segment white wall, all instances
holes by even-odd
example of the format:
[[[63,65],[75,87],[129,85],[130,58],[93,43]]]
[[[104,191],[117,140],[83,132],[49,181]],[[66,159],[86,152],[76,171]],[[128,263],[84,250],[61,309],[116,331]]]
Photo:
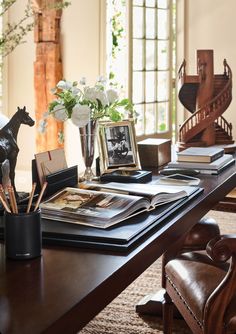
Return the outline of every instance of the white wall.
[[[62,55],[64,70],[64,78],[70,81],[79,81],[81,77],[85,76],[87,80],[87,84],[92,85],[94,84],[99,75],[103,75],[102,65],[103,63],[100,39],[103,40],[101,34],[100,15],[102,1],[98,0],[72,0],[70,5],[64,12],[62,22],[62,44],[63,46]],[[79,136],[79,131],[70,121],[66,123],[65,142],[65,147],[68,165],[79,164],[79,170],[83,170],[84,166],[81,154]]]
[[[185,58],[187,62],[187,74],[196,74],[196,49],[214,49],[214,70],[215,74],[223,74],[223,60],[226,59],[233,72],[233,99],[228,109],[224,114],[227,121],[232,123],[234,139],[236,140],[236,93],[235,89],[236,67],[236,34],[235,36],[236,24],[235,16],[236,8],[236,0],[196,0],[185,0],[186,8],[185,42]],[[180,59],[178,59],[178,63],[180,64]]]
[[[26,38],[26,42],[18,46],[8,57],[7,67],[8,76],[7,85],[5,88],[4,94],[6,94],[7,102],[6,110],[3,111],[9,118],[17,111],[17,106],[21,107],[25,106],[33,119],[34,119],[34,89],[33,64],[35,51],[33,40],[33,33],[29,33]],[[18,163],[17,167],[24,169],[31,169],[31,162],[35,149],[35,127],[30,127],[23,125],[20,128],[18,138],[18,145],[20,149],[18,157]],[[17,22],[23,14],[24,5],[28,0],[17,1],[12,7],[11,11],[9,11],[9,18],[10,22]]]

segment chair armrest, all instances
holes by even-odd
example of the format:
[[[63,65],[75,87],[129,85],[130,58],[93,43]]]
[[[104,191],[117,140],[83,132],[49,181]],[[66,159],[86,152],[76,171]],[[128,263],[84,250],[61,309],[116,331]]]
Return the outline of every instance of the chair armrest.
[[[207,244],[206,251],[208,255],[215,263],[219,262],[224,263],[230,259],[228,270],[220,283],[217,287],[212,293],[209,297],[205,305],[204,314],[204,323],[206,329],[213,328],[220,328],[220,326],[224,320],[226,310],[235,294],[236,288],[236,237],[235,233],[230,235],[222,235],[214,238]],[[209,330],[205,333],[210,333],[213,331]]]
[[[208,255],[213,261],[220,262],[226,262],[232,255],[236,256],[236,234],[232,234],[228,235],[221,235],[216,237],[209,241],[208,245],[207,243],[206,251]]]

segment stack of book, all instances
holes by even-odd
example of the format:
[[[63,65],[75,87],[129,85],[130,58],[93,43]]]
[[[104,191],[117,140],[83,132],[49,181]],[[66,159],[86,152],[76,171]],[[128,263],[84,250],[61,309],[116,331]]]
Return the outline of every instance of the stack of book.
[[[183,169],[192,169],[199,170],[200,173],[204,174],[217,175],[225,169],[235,163],[233,156],[229,154],[224,154],[224,149],[222,148],[211,146],[213,147],[191,147],[184,150],[178,153],[177,154],[177,160],[173,161],[168,164],[168,168]]]

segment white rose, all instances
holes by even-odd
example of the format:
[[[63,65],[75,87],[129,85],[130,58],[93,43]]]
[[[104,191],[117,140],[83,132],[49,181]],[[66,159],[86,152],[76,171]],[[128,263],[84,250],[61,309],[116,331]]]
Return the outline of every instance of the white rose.
[[[74,124],[79,127],[83,127],[89,123],[91,110],[89,106],[85,105],[76,104],[73,108],[72,111],[71,119],[73,123]]]
[[[98,90],[96,93],[96,99],[97,99],[101,102],[102,106],[104,106],[108,105],[108,101],[107,97],[106,92],[102,91],[103,90]]]
[[[78,87],[73,86],[71,89],[71,91],[74,96],[78,94],[80,90]]]
[[[96,99],[97,93],[95,89],[95,88],[86,87],[84,91],[84,96],[85,100],[88,100],[92,102],[97,102]]]
[[[68,117],[65,107],[62,105],[56,105],[53,109],[52,111],[55,118],[57,120],[62,122],[68,119]]]
[[[72,88],[73,86],[73,84],[71,82],[62,80],[58,82],[57,87],[57,88],[65,90],[68,90]]]
[[[112,89],[108,89],[106,93],[107,93],[107,96],[109,104],[111,104],[118,100],[118,94],[116,90]]]

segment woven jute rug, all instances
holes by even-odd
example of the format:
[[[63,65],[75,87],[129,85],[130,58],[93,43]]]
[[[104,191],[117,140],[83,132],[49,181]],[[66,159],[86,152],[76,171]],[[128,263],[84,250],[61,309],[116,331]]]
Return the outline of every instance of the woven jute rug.
[[[139,316],[135,311],[135,305],[146,295],[150,293],[157,292],[161,286],[161,259],[159,259],[151,266],[137,279],[90,322],[80,332],[80,334],[156,334],[163,333],[162,319],[155,316]],[[212,217],[219,223],[220,229],[222,234],[229,233],[236,233],[236,213],[230,213],[218,211],[210,211],[206,216]],[[190,334],[191,332],[183,320],[174,320],[173,334]]]

